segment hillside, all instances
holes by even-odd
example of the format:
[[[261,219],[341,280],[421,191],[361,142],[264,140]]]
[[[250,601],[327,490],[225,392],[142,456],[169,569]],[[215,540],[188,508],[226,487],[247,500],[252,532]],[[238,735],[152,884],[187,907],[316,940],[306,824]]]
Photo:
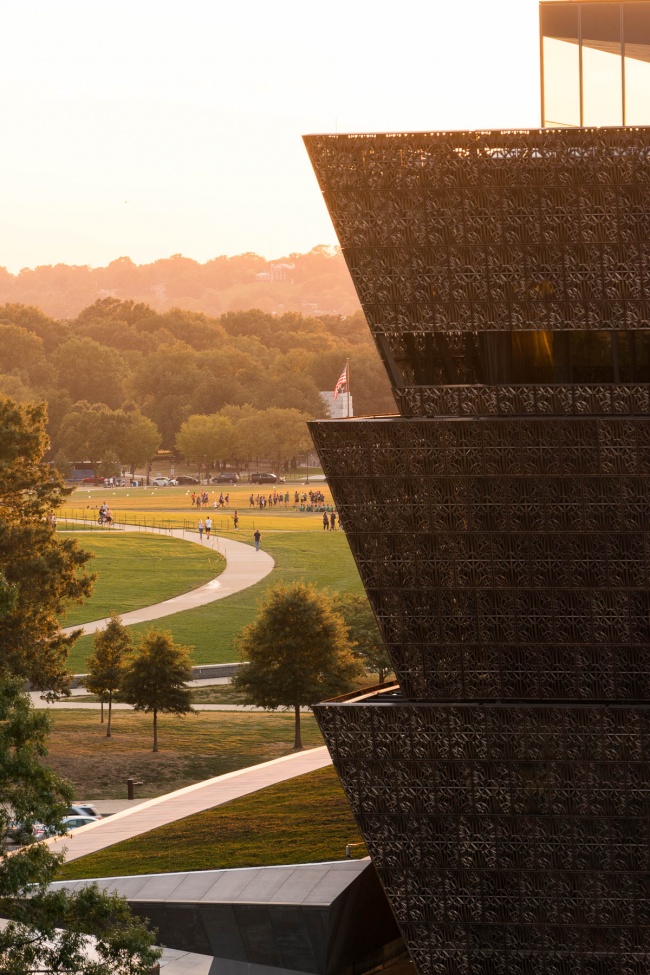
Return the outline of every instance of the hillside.
[[[66,319],[75,318],[84,308],[102,298],[113,298],[144,303],[155,311],[164,312],[176,307],[216,316],[232,311],[254,308],[276,315],[292,311],[308,315],[349,315],[359,310],[359,303],[340,250],[320,246],[305,254],[292,254],[269,262],[252,252],[231,257],[219,256],[203,264],[178,254],[149,264],[137,265],[127,257],[118,258],[105,267],[57,265],[23,269],[15,275],[0,267],[0,303],[18,303],[39,307],[46,315]]]

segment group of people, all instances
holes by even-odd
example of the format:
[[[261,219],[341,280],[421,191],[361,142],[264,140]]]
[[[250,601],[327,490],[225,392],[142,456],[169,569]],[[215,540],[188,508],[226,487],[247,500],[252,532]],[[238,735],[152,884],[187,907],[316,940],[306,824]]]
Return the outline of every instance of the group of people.
[[[202,491],[200,494],[196,494],[194,491],[191,496],[191,504],[199,509],[203,506],[207,506],[209,503],[209,496],[206,491]]]
[[[199,509],[203,507],[209,506],[210,502],[208,491],[204,491],[197,495],[194,491],[191,496],[191,505]],[[214,509],[229,507],[229,494],[220,493],[218,499],[214,498],[213,505]]]
[[[208,514],[205,521],[201,518],[198,520],[197,527],[201,541],[202,540],[204,531],[208,540],[209,539],[212,528],[212,520]],[[238,530],[239,520],[238,511],[235,509],[232,517],[234,530]]]
[[[329,516],[327,512],[323,512],[322,521],[323,519],[323,529],[333,531],[337,530],[337,515],[336,511],[332,510],[329,514]]]
[[[274,507],[283,504],[287,507],[290,502],[290,495],[288,491],[285,493],[274,491],[267,496],[260,494],[254,496],[251,492],[249,499],[249,507],[252,508],[258,507],[262,509],[266,507]]]
[[[109,507],[105,501],[99,506],[99,515],[98,520],[100,524],[112,524],[113,518],[112,513]]]

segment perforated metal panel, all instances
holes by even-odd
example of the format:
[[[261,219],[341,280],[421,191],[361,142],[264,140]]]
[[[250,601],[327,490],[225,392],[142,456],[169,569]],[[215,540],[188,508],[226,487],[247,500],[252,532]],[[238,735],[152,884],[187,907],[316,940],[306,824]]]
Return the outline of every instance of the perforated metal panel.
[[[391,378],[401,416],[311,423],[311,431],[361,575],[395,667],[400,692],[317,706],[317,719],[420,975],[646,975],[650,968],[650,711],[650,129],[608,129],[522,132],[310,137],[307,144],[378,348]]]

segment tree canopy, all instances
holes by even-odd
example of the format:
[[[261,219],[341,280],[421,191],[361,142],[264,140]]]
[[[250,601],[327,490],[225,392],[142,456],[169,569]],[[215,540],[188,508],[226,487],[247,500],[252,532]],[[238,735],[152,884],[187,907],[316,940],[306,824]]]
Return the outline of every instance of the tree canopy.
[[[30,834],[36,822],[47,826],[52,834],[65,834],[61,821],[73,796],[72,789],[43,763],[49,729],[49,718],[46,712],[34,710],[19,678],[12,678],[4,671],[0,676],[0,854],[0,916],[12,919],[0,932],[0,970],[5,975],[26,975],[31,972],[75,972],[81,975],[147,975],[161,952],[154,945],[154,935],[142,920],[132,917],[126,900],[101,892],[95,884],[73,892],[50,888],[64,855],[53,853],[47,845],[34,841]],[[24,846],[6,855],[11,821],[21,823]],[[90,958],[87,950],[91,948],[96,957]]]
[[[59,474],[42,461],[48,442],[45,433],[45,409],[43,405],[21,405],[0,397],[0,570],[15,590],[14,604],[0,620],[1,669],[31,680],[35,687],[58,690],[66,686],[65,662],[69,649],[78,635],[62,636],[58,618],[72,601],[80,602],[91,593],[92,577],[84,571],[89,555],[80,548],[76,541],[58,536],[49,518],[69,492],[64,486]]]
[[[0,392],[24,402],[47,400],[52,456],[62,449],[71,461],[100,460],[107,449],[115,452],[126,467],[143,466],[160,445],[173,450],[179,430],[191,417],[223,415],[223,409],[241,408],[294,410],[310,418],[324,416],[325,408],[318,391],[332,389],[345,361],[349,358],[353,399],[356,414],[392,413],[395,408],[387,377],[362,313],[350,310],[344,314],[276,312],[261,307],[230,311],[231,304],[217,312],[194,305],[157,310],[152,303],[103,297],[77,313],[68,313],[63,320],[48,318],[40,309],[12,303],[0,307]],[[273,443],[271,455],[234,453],[238,459],[267,459],[276,465],[286,460],[286,451]],[[114,269],[128,281],[135,266],[129,262]],[[315,265],[330,258],[315,257]],[[176,270],[187,267],[181,260]]]
[[[158,752],[158,734],[157,721],[159,712],[184,715],[192,712],[189,689],[186,685],[192,674],[188,648],[174,642],[170,631],[158,631],[152,628],[143,636],[133,652],[126,666],[121,679],[120,698],[139,710],[153,715],[153,751]]]
[[[377,674],[378,683],[383,683],[388,674],[392,672],[393,666],[372,610],[365,593],[345,593],[337,596],[335,607],[342,616],[348,629],[349,637],[352,642],[355,656],[361,661],[366,671]]]
[[[84,685],[91,693],[99,696],[102,702],[102,719],[104,702],[108,703],[108,712],[106,737],[111,737],[112,703],[121,686],[128,655],[133,648],[131,639],[119,616],[112,614],[105,628],[96,632],[93,639],[93,653],[86,660],[87,673],[84,679]]]
[[[237,641],[240,657],[248,663],[239,670],[233,682],[251,704],[270,709],[281,707],[293,708],[295,717],[294,749],[302,748],[300,729],[300,708],[349,690],[362,670],[353,655],[345,624],[341,616],[333,609],[329,596],[318,592],[313,586],[297,582],[290,585],[277,587],[271,591],[259,609],[256,619],[243,630]]]

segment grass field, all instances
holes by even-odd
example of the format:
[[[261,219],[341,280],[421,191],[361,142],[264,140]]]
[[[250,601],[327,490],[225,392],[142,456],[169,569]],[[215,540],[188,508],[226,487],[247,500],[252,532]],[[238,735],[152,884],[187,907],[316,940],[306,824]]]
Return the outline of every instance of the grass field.
[[[321,513],[294,511],[294,491],[307,492],[311,489],[323,491],[327,505],[332,503],[331,493],[323,482],[316,485],[282,485],[283,493],[290,492],[290,503],[262,509],[249,507],[249,494],[269,496],[275,489],[269,485],[223,486],[223,495],[229,494],[229,505],[227,509],[213,509],[213,502],[219,498],[221,487],[206,486],[210,500],[210,506],[197,511],[191,504],[192,490],[184,487],[121,489],[106,490],[102,488],[77,489],[66,504],[57,511],[59,528],[67,528],[66,519],[85,519],[87,530],[101,530],[97,523],[97,511],[102,501],[108,502],[117,524],[122,522],[141,525],[195,529],[199,517],[211,516],[216,533],[233,529],[232,515],[236,508],[239,515],[238,536],[251,535],[256,528],[263,530],[319,531],[323,534]]]
[[[97,576],[92,597],[80,606],[71,606],[61,624],[68,626],[102,618],[114,611],[120,614],[164,600],[198,587],[221,573],[225,567],[225,560],[217,553],[177,539],[156,535],[135,535],[112,532],[101,535],[83,536],[80,546],[94,555],[89,567]]]
[[[315,862],[344,859],[346,844],[361,843],[361,838],[334,770],[330,767],[307,774],[158,829],[72,862],[62,868],[56,879],[71,879],[194,870],[201,870]],[[362,844],[351,849],[354,858],[367,856],[366,847]]]
[[[113,711],[112,738],[105,738],[105,725],[100,724],[100,710],[70,710],[51,711],[52,728],[45,762],[74,785],[77,800],[126,799],[126,779],[131,775],[144,784],[138,788],[138,796],[150,798],[184,787],[198,781],[276,758],[292,752],[294,719],[292,712],[202,712],[180,718],[169,715],[159,715],[159,753],[152,753],[152,716],[130,711]],[[312,714],[304,714],[301,720],[304,746],[310,747],[323,745],[322,738]]]
[[[157,622],[157,626],[170,630],[177,641],[194,647],[191,660],[194,664],[224,662],[238,659],[232,642],[242,628],[254,618],[259,602],[268,588],[283,582],[302,580],[339,592],[361,590],[361,583],[344,532],[321,532],[288,532],[270,531],[262,534],[262,546],[275,558],[276,566],[266,579],[247,590],[203,607],[170,616]],[[86,657],[92,652],[92,636],[84,636],[75,644],[68,660],[68,667],[73,672],[83,672]],[[147,630],[151,624],[142,624],[129,628],[134,636]]]

